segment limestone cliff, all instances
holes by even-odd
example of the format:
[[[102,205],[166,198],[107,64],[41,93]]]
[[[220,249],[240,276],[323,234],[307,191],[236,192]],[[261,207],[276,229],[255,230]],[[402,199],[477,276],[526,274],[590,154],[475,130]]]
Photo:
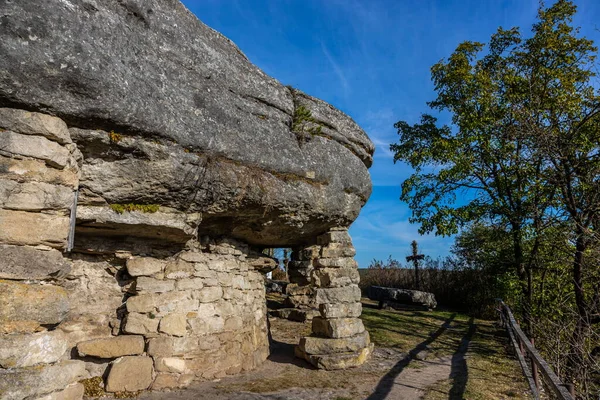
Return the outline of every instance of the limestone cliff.
[[[204,234],[232,236],[256,245],[285,246],[300,244],[334,226],[348,226],[356,217],[372,191],[368,169],[375,148],[361,128],[347,115],[319,100],[279,83],[254,66],[231,41],[202,23],[177,0],[30,0],[0,2],[0,106],[25,109],[58,116],[71,127],[71,136],[83,154],[80,205],[100,207],[110,204],[156,204],[175,212],[200,213],[188,229]],[[108,234],[133,221],[114,221],[101,209],[87,209],[80,215],[79,224],[92,226],[95,233],[108,223]]]

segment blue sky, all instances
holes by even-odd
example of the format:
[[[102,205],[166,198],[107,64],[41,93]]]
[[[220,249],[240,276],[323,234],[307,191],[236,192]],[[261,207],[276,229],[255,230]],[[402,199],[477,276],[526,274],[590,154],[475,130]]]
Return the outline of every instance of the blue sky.
[[[377,147],[371,174],[374,186],[372,196],[351,228],[360,268],[366,268],[372,259],[386,259],[389,255],[402,260],[410,251],[410,241],[417,239],[424,254],[434,257],[447,255],[454,239],[417,235],[418,226],[409,224],[410,209],[399,200],[401,182],[412,173],[408,166],[393,163],[388,145],[398,139],[393,123],[402,119],[414,124],[426,109],[425,102],[434,98],[429,69],[434,63],[450,55],[459,43],[466,40],[486,42],[499,26],[507,27],[518,26],[527,34],[535,19],[538,0],[207,0],[183,0],[184,4],[205,23],[234,41],[252,62],[285,85],[291,85],[328,102],[350,115],[369,135]],[[575,24],[581,26],[583,34],[599,43],[600,7],[595,0],[579,0]]]

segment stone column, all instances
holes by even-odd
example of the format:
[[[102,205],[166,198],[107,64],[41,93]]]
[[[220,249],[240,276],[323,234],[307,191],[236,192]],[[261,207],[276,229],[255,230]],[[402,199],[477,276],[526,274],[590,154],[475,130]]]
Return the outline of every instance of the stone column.
[[[78,184],[78,161],[81,155],[72,141],[66,124],[57,117],[8,108],[0,108],[0,399],[46,398],[75,400],[82,398],[84,387],[77,382],[86,375],[83,361],[67,360],[68,341],[60,326],[68,314],[70,306],[67,291],[56,283],[71,269],[61,252],[66,248],[69,232],[69,216]]]
[[[367,360],[373,347],[360,317],[362,306],[360,302],[361,292],[358,286],[359,279],[358,266],[354,259],[355,251],[346,228],[335,228],[317,238],[317,246],[312,246],[305,251],[314,257],[312,262],[311,283],[314,287],[316,301],[321,315],[312,319],[312,335],[301,339],[296,349],[296,356],[305,359],[318,368],[330,370],[359,366]]]

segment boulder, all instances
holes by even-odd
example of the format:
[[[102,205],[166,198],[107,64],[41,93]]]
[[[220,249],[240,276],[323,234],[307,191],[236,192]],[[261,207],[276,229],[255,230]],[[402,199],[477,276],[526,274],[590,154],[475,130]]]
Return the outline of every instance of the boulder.
[[[113,362],[106,381],[106,392],[123,392],[121,391],[133,392],[146,389],[152,384],[153,378],[153,361],[151,357],[133,356],[128,356],[117,359]]]
[[[35,321],[40,324],[58,324],[66,317],[69,310],[68,294],[64,288],[52,285],[43,285],[27,284],[9,281],[0,280],[0,323],[12,321]]]
[[[80,343],[77,346],[78,354],[82,357],[90,356],[95,357],[108,359],[112,358],[116,358],[129,355],[138,355],[143,353],[144,351],[145,344],[143,336],[133,335],[121,335],[121,336],[92,340]]]
[[[86,373],[84,362],[80,361],[70,360],[52,364],[46,364],[26,368],[0,369],[0,398],[4,400],[21,400],[27,398],[40,396],[63,390],[68,386],[84,378]]]
[[[66,352],[68,345],[66,338],[63,332],[59,330],[28,334],[0,335],[0,367],[7,368],[17,368],[28,367],[43,363],[53,363],[59,360]]]
[[[52,278],[61,278],[68,274],[71,268],[58,250],[47,248],[38,248],[27,246],[18,246],[4,245],[0,244],[0,279],[21,280],[44,280]]]
[[[156,204],[188,213],[203,212],[198,234],[235,237],[251,244],[278,247],[301,245],[334,226],[349,226],[371,194],[370,168],[374,146],[365,133],[351,118],[327,103],[285,86],[255,67],[231,41],[202,23],[177,0],[83,1],[48,2],[44,0],[1,2],[0,7],[4,29],[0,29],[0,70],[4,72],[0,85],[0,106],[38,111],[57,116],[67,123],[72,139],[83,154],[81,201],[109,204]],[[8,151],[46,161],[50,165],[63,169],[69,154],[59,143],[68,141],[62,125],[55,120],[27,122],[22,113],[18,123],[9,121],[11,129],[0,134],[11,142]],[[112,225],[105,233],[129,235],[127,225],[109,221]],[[99,225],[100,217],[87,221]],[[306,109],[311,119],[301,117]]]
[[[411,306],[417,306],[424,307],[428,309],[434,309],[437,305],[434,294],[415,290],[411,290],[373,286],[370,286],[368,295],[371,300],[380,302],[380,306],[382,306],[386,303],[392,304],[399,304]]]

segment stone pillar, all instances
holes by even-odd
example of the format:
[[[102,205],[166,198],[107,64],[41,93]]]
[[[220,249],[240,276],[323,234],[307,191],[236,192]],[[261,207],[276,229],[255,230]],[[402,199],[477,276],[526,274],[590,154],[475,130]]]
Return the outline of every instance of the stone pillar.
[[[332,370],[358,366],[367,360],[373,348],[360,316],[362,310],[360,289],[357,285],[359,281],[358,266],[354,259],[355,251],[346,228],[335,228],[317,238],[317,245],[306,249],[305,253],[311,254],[313,267],[311,274],[311,283],[314,287],[316,301],[321,315],[312,319],[312,335],[301,339],[296,349],[296,356],[305,359],[318,368]]]
[[[72,142],[67,126],[62,120],[48,115],[7,108],[0,108],[0,399],[44,398],[76,400],[83,397],[83,386],[77,382],[86,376],[83,361],[65,360],[68,355],[68,339],[59,326],[67,316],[70,307],[67,291],[56,283],[71,269],[61,253],[66,248],[70,227],[70,211],[73,205],[78,182],[80,153]]]

